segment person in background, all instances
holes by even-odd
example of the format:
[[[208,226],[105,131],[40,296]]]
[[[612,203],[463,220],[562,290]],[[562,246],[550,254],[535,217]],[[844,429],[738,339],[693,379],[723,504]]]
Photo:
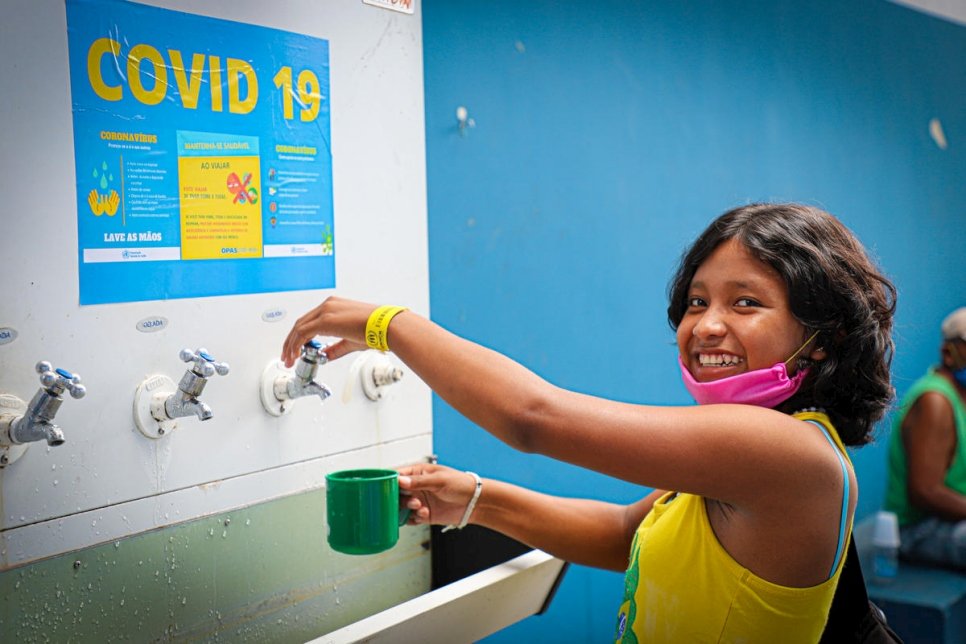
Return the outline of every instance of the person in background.
[[[961,307],[947,316],[941,326],[940,363],[914,383],[903,399],[895,421],[889,447],[889,464],[885,508],[897,515],[900,527],[900,557],[907,560],[966,570],[966,307]]]
[[[502,354],[459,337],[410,310],[331,297],[296,321],[283,346],[282,361],[293,365],[303,344],[318,335],[342,338],[325,349],[330,360],[367,347],[392,351],[450,405],[481,427],[520,451],[541,454],[651,488],[655,491],[629,505],[556,497],[438,465],[417,465],[401,469],[400,483],[413,523],[464,526],[467,522],[486,526],[565,560],[625,572],[625,594],[616,619],[614,639],[625,642],[817,642],[822,634],[842,568],[857,497],[856,479],[844,446],[868,443],[874,426],[893,398],[889,372],[895,289],[870,260],[858,240],[834,216],[816,208],[794,204],[755,204],[730,210],[711,223],[685,254],[669,289],[668,321],[676,331],[680,374],[698,406],[653,406],[622,403],[558,388]],[[638,338],[635,328],[616,324],[598,332]],[[592,339],[575,349],[593,352]],[[565,306],[552,314],[565,321]]]

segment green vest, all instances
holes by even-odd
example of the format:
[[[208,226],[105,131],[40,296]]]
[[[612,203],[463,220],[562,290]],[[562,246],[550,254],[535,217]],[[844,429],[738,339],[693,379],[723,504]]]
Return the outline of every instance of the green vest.
[[[885,503],[886,510],[896,513],[900,524],[904,526],[925,519],[927,514],[911,504],[907,492],[907,459],[902,440],[901,426],[909,410],[918,398],[927,392],[936,392],[947,398],[953,408],[956,433],[956,444],[955,453],[944,480],[946,486],[962,495],[966,495],[966,408],[954,384],[933,369],[915,382],[903,398],[899,411],[893,425],[889,448],[889,467]]]

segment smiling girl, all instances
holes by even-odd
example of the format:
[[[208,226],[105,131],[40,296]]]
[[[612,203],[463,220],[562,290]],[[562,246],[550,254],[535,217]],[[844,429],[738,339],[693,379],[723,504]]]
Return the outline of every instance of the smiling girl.
[[[404,467],[400,479],[414,523],[485,526],[569,561],[625,572],[625,599],[619,610],[615,639],[627,642],[747,641],[752,642],[816,642],[822,634],[848,545],[858,488],[845,446],[865,444],[892,397],[889,373],[895,289],[870,261],[859,242],[837,219],[819,209],[793,204],[758,204],[730,210],[712,223],[686,253],[671,284],[668,318],[677,335],[681,375],[698,406],[662,407],[622,403],[560,389],[505,356],[461,338],[410,311],[331,297],[297,321],[284,344],[282,359],[291,366],[303,344],[317,334],[343,338],[325,350],[330,360],[367,346],[391,350],[457,411],[516,449],[546,455],[656,490],[631,506],[555,497],[437,465]]]

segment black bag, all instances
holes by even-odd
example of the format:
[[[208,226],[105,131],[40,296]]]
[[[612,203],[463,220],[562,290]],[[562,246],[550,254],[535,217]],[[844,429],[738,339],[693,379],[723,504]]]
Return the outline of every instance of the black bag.
[[[837,588],[834,595],[827,623],[820,644],[842,644],[850,642],[872,644],[902,644],[902,640],[888,625],[884,613],[874,603],[869,600],[859,559],[853,540],[851,539]]]

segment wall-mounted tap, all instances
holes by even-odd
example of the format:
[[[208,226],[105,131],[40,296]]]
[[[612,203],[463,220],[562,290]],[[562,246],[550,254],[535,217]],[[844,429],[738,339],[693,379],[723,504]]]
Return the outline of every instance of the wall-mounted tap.
[[[273,387],[275,397],[280,401],[295,399],[300,397],[316,395],[323,401],[332,395],[331,391],[326,385],[315,381],[315,377],[319,366],[328,362],[323,345],[317,341],[311,340],[302,347],[301,354],[294,367],[294,375],[277,377]]]
[[[302,346],[301,354],[294,367],[294,373],[286,372],[278,362],[271,362],[262,374],[260,392],[263,405],[270,414],[280,416],[290,411],[294,400],[308,396],[317,396],[323,401],[332,395],[332,391],[325,384],[314,381],[319,366],[324,364],[328,361],[322,344],[314,339]]]
[[[194,363],[186,371],[179,382],[178,391],[166,398],[162,404],[156,409],[152,405],[152,413],[157,420],[173,419],[195,415],[202,421],[209,420],[213,415],[209,406],[198,400],[209,378],[216,373],[223,376],[229,373],[229,364],[216,362],[212,356],[203,348],[199,348],[196,353],[188,349],[182,349],[179,354],[179,358],[184,362]]]
[[[364,394],[371,400],[376,402],[382,399],[385,392],[385,388],[400,381],[404,374],[403,370],[393,365],[385,354],[381,352],[367,352],[363,359],[360,375]]]
[[[34,367],[40,375],[41,387],[31,400],[24,415],[14,420],[10,426],[9,435],[13,444],[22,444],[46,439],[48,445],[55,446],[65,442],[62,430],[52,422],[63,401],[62,395],[66,389],[74,400],[85,396],[86,390],[79,375],[60,368],[54,369],[48,361],[41,361]]]
[[[139,430],[148,437],[159,438],[175,428],[177,419],[194,415],[203,421],[211,419],[213,414],[209,406],[198,399],[210,377],[216,374],[224,376],[229,373],[229,364],[215,361],[205,348],[199,348],[196,352],[183,348],[178,355],[180,359],[191,364],[182,377],[176,389],[170,379],[162,375],[152,376],[140,384],[135,395],[134,412],[135,421]]]
[[[15,396],[3,395],[0,404],[0,467],[10,464],[25,451],[25,445],[29,443],[44,440],[51,446],[62,445],[65,441],[63,431],[52,422],[64,399],[61,395],[66,391],[75,399],[82,398],[86,393],[86,389],[81,383],[80,376],[60,368],[54,369],[48,361],[42,361],[36,364],[36,370],[40,375],[41,386],[27,406]]]

